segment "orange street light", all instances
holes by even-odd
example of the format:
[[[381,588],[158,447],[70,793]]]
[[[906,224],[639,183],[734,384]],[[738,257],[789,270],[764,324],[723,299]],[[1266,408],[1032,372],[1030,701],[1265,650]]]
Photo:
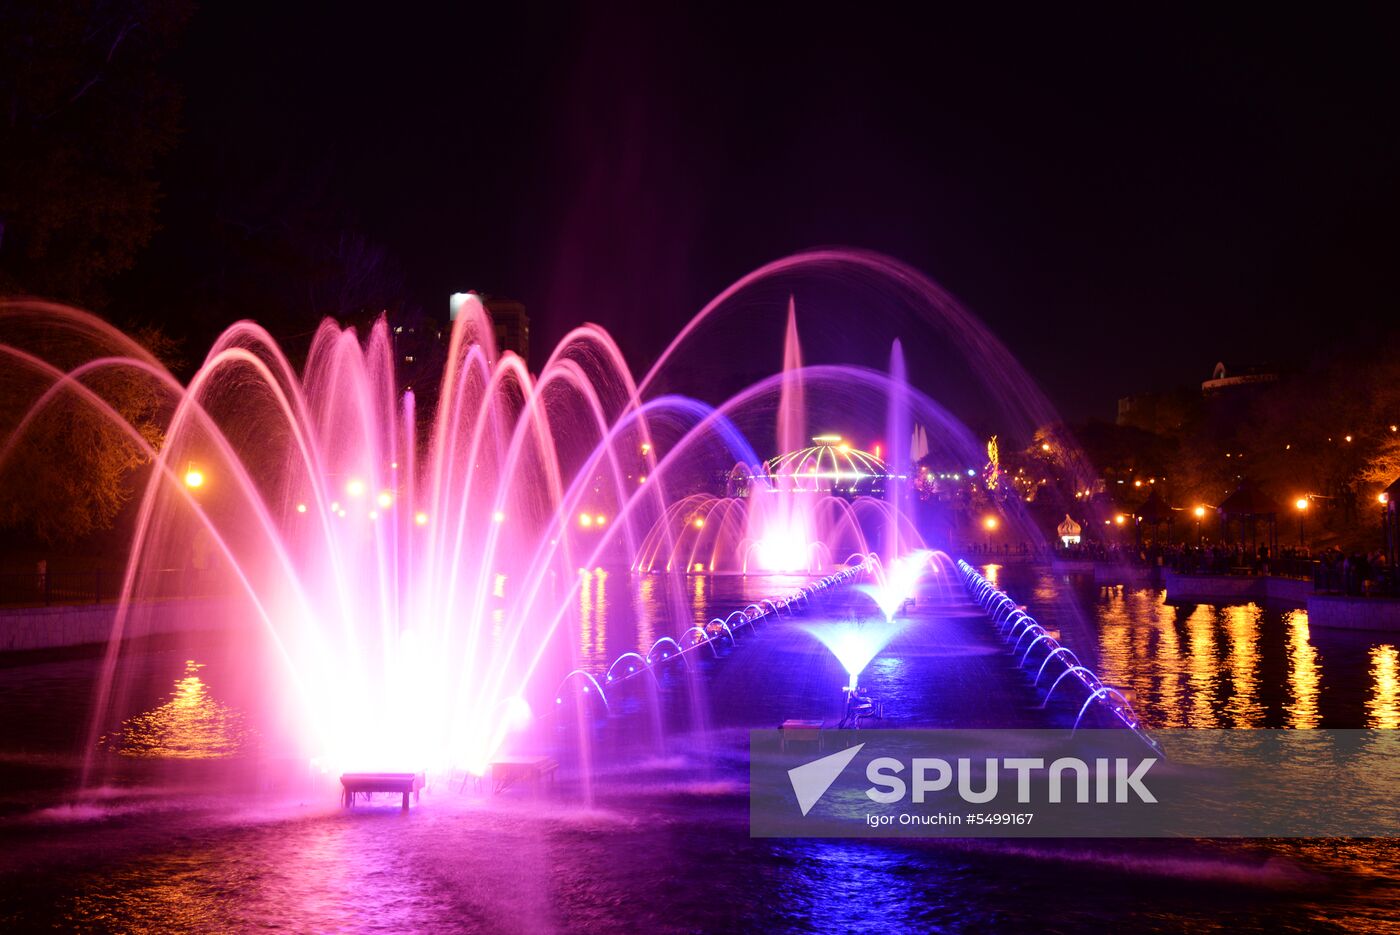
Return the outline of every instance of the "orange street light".
[[[999,522],[996,517],[989,516],[984,519],[984,525],[987,530],[995,530],[997,527]]]
[[[192,489],[200,488],[205,484],[205,475],[198,469],[191,464],[187,469],[183,479],[186,486]]]

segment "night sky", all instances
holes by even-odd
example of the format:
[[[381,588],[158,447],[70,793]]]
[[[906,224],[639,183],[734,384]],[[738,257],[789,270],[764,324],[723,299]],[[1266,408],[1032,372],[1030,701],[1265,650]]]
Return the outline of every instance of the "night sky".
[[[184,137],[164,168],[164,229],[143,260],[142,281],[179,276],[211,212],[258,189],[245,210],[260,223],[278,223],[266,180],[348,218],[402,262],[416,302],[444,310],[448,292],[470,288],[523,299],[533,316],[536,367],[546,347],[582,319],[607,325],[636,363],[647,362],[705,301],[747,271],[797,249],[845,244],[886,252],[930,274],[986,321],[1071,417],[1111,416],[1117,395],[1206,379],[1215,361],[1303,363],[1319,350],[1374,336],[1394,318],[1398,153],[1395,24],[1334,7],[1323,21],[1269,10],[1267,16],[1159,18],[1055,9],[1028,16],[997,5],[986,20],[799,5],[700,5],[688,12],[594,4],[572,9],[468,6],[443,14],[313,12],[210,3],[197,13],[172,62],[186,94]]]

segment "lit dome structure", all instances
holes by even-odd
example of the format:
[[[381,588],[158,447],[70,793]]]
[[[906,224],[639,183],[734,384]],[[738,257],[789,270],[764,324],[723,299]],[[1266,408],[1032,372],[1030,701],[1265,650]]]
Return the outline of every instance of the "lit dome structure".
[[[887,479],[893,476],[885,462],[875,454],[855,448],[837,435],[821,435],[813,438],[812,446],[780,455],[766,462],[764,466],[774,489],[803,492],[866,495],[883,493]]]

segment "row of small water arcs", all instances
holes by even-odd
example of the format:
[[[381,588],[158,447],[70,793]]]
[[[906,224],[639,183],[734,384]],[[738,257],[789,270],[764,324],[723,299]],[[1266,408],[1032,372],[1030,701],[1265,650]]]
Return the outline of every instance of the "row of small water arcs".
[[[793,616],[810,606],[812,599],[875,571],[880,564],[879,556],[873,553],[855,553],[849,556],[841,569],[781,596],[756,601],[723,617],[714,617],[704,626],[693,626],[676,638],[665,636],[658,639],[647,652],[630,651],[617,656],[600,677],[584,669],[575,669],[565,676],[555,694],[555,705],[563,705],[567,691],[575,690],[598,699],[606,712],[610,710],[606,688],[646,675],[656,678],[657,668],[675,660],[684,660],[688,653],[709,647],[715,656],[719,656],[719,643],[737,644],[739,632],[746,627],[753,632],[761,622],[774,620],[783,615]]]
[[[1064,645],[1003,591],[989,581],[964,560],[959,560],[957,566],[972,596],[996,625],[999,637],[1009,646],[1019,668],[1025,668],[1039,646],[1043,653],[1031,685],[1038,689],[1052,661],[1058,660],[1061,668],[1057,676],[1049,685],[1041,706],[1046,707],[1061,683],[1067,680],[1082,687],[1087,693],[1073,724],[1076,730],[1089,708],[1096,703],[1102,705],[1121,723],[1154,749],[1159,749],[1157,742],[1146,731],[1129,700],[1120,689],[1103,682],[1095,672],[1083,664],[1072,650]]]

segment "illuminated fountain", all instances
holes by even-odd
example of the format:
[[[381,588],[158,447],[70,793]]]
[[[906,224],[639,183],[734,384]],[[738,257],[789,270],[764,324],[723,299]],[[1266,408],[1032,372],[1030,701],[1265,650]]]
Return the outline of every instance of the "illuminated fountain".
[[[906,516],[900,514],[897,496],[904,479],[876,453],[861,450],[835,433],[807,437],[807,383],[815,379],[819,385],[832,383],[831,375],[804,368],[794,306],[789,301],[782,372],[768,383],[777,387],[777,442],[781,453],[753,469],[741,461],[728,472],[731,495],[695,494],[671,504],[643,541],[633,566],[636,571],[735,574],[823,574],[847,555],[882,548],[892,557],[901,554],[900,542],[913,545],[922,541]],[[890,411],[908,409],[899,393],[902,372],[880,380],[878,391],[890,395]],[[868,379],[865,375],[847,371],[836,382]],[[907,414],[891,422],[893,430],[904,432]]]
[[[858,585],[858,589],[869,595],[880,609],[887,622],[892,622],[896,614],[914,595],[917,587],[926,573],[937,568],[931,564],[934,554],[932,550],[921,549],[898,557],[885,566],[877,566],[876,579],[873,583]]]
[[[132,718],[159,707],[134,678],[128,639],[162,631],[163,599],[195,593],[215,597],[187,609],[188,627],[234,633],[241,656],[220,675],[218,690],[263,714],[248,730],[266,750],[335,770],[484,769],[512,735],[554,710],[560,680],[579,669],[580,569],[624,568],[664,575],[781,572],[817,577],[878,552],[887,563],[877,592],[886,620],[835,639],[852,661],[893,634],[890,607],[928,557],[895,561],[922,544],[893,482],[877,490],[881,459],[887,480],[905,470],[912,420],[929,429],[926,442],[957,463],[971,463],[981,446],[956,417],[906,385],[898,348],[887,371],[803,363],[790,300],[782,372],[712,407],[677,389],[711,326],[729,314],[735,296],[760,293],[798,276],[846,277],[911,310],[917,327],[947,336],[947,349],[965,359],[1013,427],[1044,424],[1054,412],[995,338],[928,280],[887,258],[850,251],[823,251],[772,263],[729,288],[689,322],[641,381],[634,380],[611,336],[597,326],[580,326],[562,340],[536,376],[514,354],[497,352],[487,314],[474,296],[458,298],[440,385],[408,389],[398,382],[394,333],[383,319],[363,333],[324,322],[298,370],[264,328],[240,321],[222,334],[186,386],[134,341],[90,315],[37,301],[0,304],[0,356],[33,387],[27,407],[0,444],[2,466],[55,406],[78,405],[110,421],[149,459],[113,634],[102,670],[89,741],[88,783],[102,783],[117,759],[94,751],[120,748]],[[852,448],[825,477],[823,454],[845,442],[810,438],[806,425],[823,399],[845,412],[888,412],[889,457],[871,461]],[[109,403],[102,381],[118,375],[141,381],[158,397],[161,438],[145,436]],[[683,578],[670,589],[671,616],[638,655],[646,666],[696,642]],[[750,437],[775,438],[782,456],[745,473],[745,495],[693,494],[702,465],[759,465]],[[754,411],[768,414],[766,434],[746,426]],[[83,350],[54,356],[60,341]],[[195,638],[177,627],[176,644]]]
[[[804,626],[805,630],[827,647],[841,664],[850,679],[845,689],[850,693],[856,690],[860,675],[868,665],[903,628],[903,624],[888,619],[879,621],[841,621]]]
[[[854,553],[868,553],[884,545],[885,531],[893,522],[902,525],[904,543],[921,542],[908,516],[897,515],[876,484],[890,477],[888,467],[873,454],[856,449],[836,435],[814,437],[812,445],[774,457],[757,472],[731,472],[731,483],[741,486],[744,496],[689,495],[670,504],[642,542],[634,566],[636,571],[732,574],[823,574]]]

